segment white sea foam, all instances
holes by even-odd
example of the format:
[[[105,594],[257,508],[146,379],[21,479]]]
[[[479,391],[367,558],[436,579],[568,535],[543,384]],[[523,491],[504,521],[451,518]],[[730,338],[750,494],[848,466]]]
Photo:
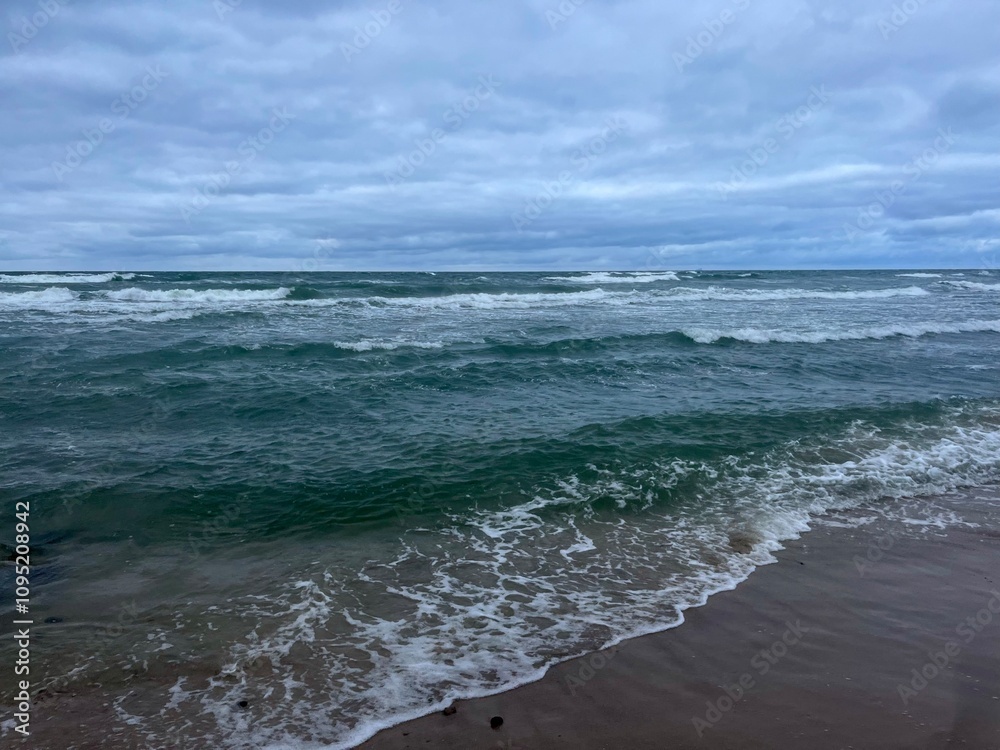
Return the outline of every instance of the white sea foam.
[[[917,286],[856,291],[837,291],[800,289],[796,288],[772,290],[748,289],[739,289],[713,286],[704,289],[692,288],[676,288],[664,294],[680,299],[695,301],[729,300],[734,301],[777,301],[797,299],[850,300],[883,299],[899,297],[922,297],[931,294],[927,289]]]
[[[17,284],[99,284],[113,281],[128,280],[135,278],[135,274],[129,273],[107,273],[103,274],[18,274],[12,275],[0,274],[0,283]]]
[[[186,289],[150,290],[132,287],[120,290],[105,291],[101,294],[107,299],[120,302],[153,303],[175,302],[180,303],[234,303],[281,300],[287,298],[292,291],[286,287],[266,290],[241,290],[219,289],[197,290]]]
[[[688,329],[681,332],[699,343],[712,344],[725,338],[750,343],[818,343],[867,339],[880,340],[897,336],[918,337],[934,334],[990,332],[1000,332],[1000,320],[972,320],[959,323],[945,323],[929,322],[866,327],[854,329],[841,328],[810,331],[782,331],[753,328],[729,329]]]
[[[678,281],[679,277],[676,272],[664,271],[666,272],[593,272],[578,276],[562,276],[544,277],[548,281],[560,281],[581,284],[605,284],[650,283],[662,281]]]
[[[914,278],[941,278],[943,274],[935,273],[922,273],[916,272],[914,273],[905,273],[897,274],[897,277]]]
[[[377,339],[371,340],[367,339],[355,342],[347,342],[337,341],[333,344],[338,348],[360,352],[367,352],[379,350],[391,351],[403,348],[432,349],[440,349],[444,347],[444,342],[427,342]]]
[[[158,312],[149,311],[139,312],[127,312],[119,314],[113,316],[112,321],[151,323],[155,323],[170,322],[184,320],[189,320],[199,316],[199,311],[195,309],[178,310],[177,308]]]
[[[364,300],[370,305],[384,307],[405,307],[451,309],[457,310],[468,309],[490,310],[507,309],[526,309],[540,307],[559,307],[599,303],[608,304],[629,304],[639,300],[638,294],[632,292],[626,293],[608,292],[600,289],[578,292],[552,293],[477,293],[457,294],[434,297],[403,297],[399,298],[373,297]],[[327,300],[311,300],[307,303],[325,303]],[[338,300],[337,302],[355,303],[355,300]]]
[[[219,310],[223,311],[265,304],[285,304],[284,300],[291,292],[286,288],[263,290],[192,290],[186,289],[152,290],[133,287],[117,290],[104,290],[97,292],[83,292],[61,287],[52,287],[42,290],[26,292],[0,292],[0,307],[72,316],[83,316],[91,322],[98,320],[111,324],[118,322],[130,322],[151,323],[176,321]]]
[[[782,290],[738,289],[723,287],[709,287],[702,289],[686,287],[663,290],[650,290],[610,291],[599,288],[574,292],[540,293],[477,293],[455,294],[432,297],[371,297],[363,299],[329,299],[307,300],[294,303],[309,306],[324,306],[340,304],[355,305],[361,303],[379,307],[408,307],[462,310],[467,309],[490,310],[542,308],[597,304],[615,306],[710,301],[742,301],[753,302],[801,299],[844,300],[886,299],[897,297],[923,297],[932,293],[920,287],[919,286],[858,291],[832,291],[791,288]]]
[[[978,282],[964,281],[944,281],[939,283],[948,286],[967,290],[989,292],[995,293],[1000,292],[1000,284],[987,284]]]
[[[59,305],[63,303],[72,302],[78,299],[78,293],[62,287],[52,287],[43,290],[27,292],[4,293],[0,291],[0,305],[35,307],[40,306]]]
[[[202,308],[221,307],[228,309],[265,303],[281,303],[272,310],[317,307],[416,308],[446,310],[517,310],[597,305],[616,306],[676,304],[690,302],[729,301],[758,302],[803,299],[844,300],[884,299],[895,297],[918,297],[928,295],[928,290],[913,286],[909,287],[858,291],[834,291],[799,289],[770,290],[711,287],[700,289],[686,287],[666,290],[606,290],[601,288],[553,293],[465,293],[423,297],[334,297],[299,300],[290,299],[292,290],[286,287],[270,289],[148,289],[137,287],[104,290],[83,296],[64,287],[56,287],[35,292],[0,293],[0,304],[41,307],[52,311],[119,314],[131,313],[127,306],[140,305],[153,310],[158,304],[160,311],[196,307]],[[60,307],[55,303],[77,301],[78,305]],[[993,289],[993,285],[978,284],[982,288]],[[976,282],[949,282],[967,284]]]

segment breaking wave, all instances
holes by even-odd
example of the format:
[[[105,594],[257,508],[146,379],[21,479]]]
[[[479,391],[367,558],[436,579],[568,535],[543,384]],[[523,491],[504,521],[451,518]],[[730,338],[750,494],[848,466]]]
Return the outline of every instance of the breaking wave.
[[[987,284],[978,282],[964,281],[944,281],[939,283],[946,286],[968,290],[991,292],[995,293],[1000,292],[1000,284]]]
[[[560,276],[546,277],[546,281],[559,281],[583,284],[597,284],[604,283],[608,284],[621,283],[651,283],[661,281],[678,281],[679,277],[676,272],[665,271],[667,272],[592,272],[577,276]]]
[[[17,284],[96,284],[135,279],[135,273],[105,273],[103,274],[0,274],[0,283]]]
[[[153,302],[158,303],[171,302],[194,303],[227,303],[283,300],[291,294],[290,288],[283,288],[268,290],[232,290],[220,289],[198,290],[177,289],[165,290],[150,290],[135,288],[104,292],[103,296],[110,300],[126,302]]]
[[[79,294],[66,288],[54,287],[43,290],[29,292],[11,293],[0,293],[0,304],[15,306],[34,306],[40,303],[60,303],[71,302],[79,298]]]
[[[701,329],[690,329],[682,332],[697,343],[708,344],[729,340],[760,344],[769,343],[818,343],[867,339],[878,340],[901,336],[914,338],[934,334],[1000,332],[1000,320],[973,320],[960,323],[939,323],[931,322],[877,326],[844,330],[790,331],[780,331],[750,328],[723,330]]]

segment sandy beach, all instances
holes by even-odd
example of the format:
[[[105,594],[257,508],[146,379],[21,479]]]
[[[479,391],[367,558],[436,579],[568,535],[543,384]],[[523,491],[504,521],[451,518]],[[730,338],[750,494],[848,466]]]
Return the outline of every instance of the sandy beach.
[[[738,750],[784,748],[875,749],[1000,748],[1000,527],[996,519],[998,496],[993,490],[978,490],[955,500],[965,524],[942,531],[882,520],[853,529],[823,523],[778,554],[780,563],[763,567],[735,590],[714,595],[706,606],[686,612],[686,622],[676,629],[628,641],[615,648],[556,666],[539,682],[489,698],[458,702],[454,715],[435,714],[383,732],[362,746],[366,750],[417,748],[481,748],[602,750],[606,749],[719,748]],[[499,730],[489,728],[493,716],[505,719]]]

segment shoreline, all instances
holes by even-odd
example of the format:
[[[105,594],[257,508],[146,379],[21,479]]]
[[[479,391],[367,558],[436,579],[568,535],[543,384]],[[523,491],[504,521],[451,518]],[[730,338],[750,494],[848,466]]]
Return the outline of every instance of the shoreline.
[[[682,612],[681,624],[624,640],[615,646],[549,666],[541,678],[485,697],[459,700],[454,715],[444,716],[439,709],[402,723],[396,722],[351,747],[370,750],[503,748],[507,750],[629,748],[858,748],[1000,748],[1000,490],[989,485],[941,497],[934,505],[953,521],[946,526],[913,520],[905,501],[886,501],[883,514],[866,507],[813,518],[810,529],[771,554],[778,562],[758,566],[747,579]],[[196,747],[179,737],[166,745],[149,743],[149,737],[121,711],[125,700],[137,715],[155,717],[162,707],[162,688],[177,677],[173,673],[161,684],[140,681],[121,691],[75,690],[39,701],[30,739],[14,741],[14,747],[86,750],[90,748]],[[899,689],[939,653],[944,667],[910,695]],[[984,610],[990,620],[967,644],[958,629],[966,618]],[[309,748],[347,747],[323,744],[255,745],[250,726],[238,747]],[[488,726],[493,715],[505,718],[499,731]],[[203,716],[187,718],[208,732]],[[947,652],[949,637],[958,647]]]
[[[882,519],[858,527],[837,523],[859,512],[834,513],[816,521],[812,529],[774,553],[779,563],[761,566],[734,589],[713,594],[704,605],[688,609],[677,627],[626,640],[611,648],[556,664],[539,680],[487,697],[458,701],[454,715],[430,714],[383,730],[357,747],[361,750],[401,750],[405,748],[575,748],[780,748],[790,746],[821,748],[927,748],[964,747],[1000,750],[1000,521],[1000,492],[992,486],[956,493],[955,509],[967,523],[942,529]],[[493,715],[505,719],[499,731],[488,726]]]

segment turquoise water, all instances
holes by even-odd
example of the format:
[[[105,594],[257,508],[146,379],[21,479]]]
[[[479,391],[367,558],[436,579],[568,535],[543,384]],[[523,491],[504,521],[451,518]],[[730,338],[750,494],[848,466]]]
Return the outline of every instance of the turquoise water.
[[[0,485],[7,504],[30,500],[34,542],[33,613],[46,623],[33,647],[40,670],[55,688],[118,690],[142,684],[148,704],[114,703],[118,716],[155,739],[164,731],[220,746],[345,746],[382,727],[452,701],[536,679],[552,663],[639,633],[671,627],[683,609],[738,583],[820,513],[1000,480],[1000,273],[986,271],[880,272],[723,272],[379,274],[0,274]],[[3,607],[11,613],[12,568],[4,570]]]

